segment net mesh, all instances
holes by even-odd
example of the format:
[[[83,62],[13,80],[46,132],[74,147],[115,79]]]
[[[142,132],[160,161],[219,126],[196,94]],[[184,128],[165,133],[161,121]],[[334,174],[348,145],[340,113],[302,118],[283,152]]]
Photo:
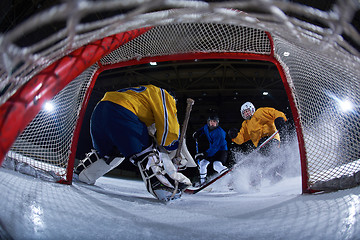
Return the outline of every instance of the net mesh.
[[[81,109],[83,105],[84,97],[94,73],[97,68],[95,65],[85,71],[70,83],[49,102],[46,104],[51,104],[52,108],[45,108],[39,112],[33,120],[17,138],[7,156],[8,158],[27,163],[37,169],[54,172],[56,175],[65,177],[68,164],[75,127],[78,120]]]
[[[352,23],[352,18],[360,8],[358,1],[338,1],[329,11],[323,11],[302,5],[284,1],[248,1],[221,3],[212,3],[185,1],[155,1],[151,4],[147,1],[108,1],[107,5],[89,1],[73,1],[63,4],[34,17],[11,32],[1,35],[0,86],[0,104],[4,103],[23,85],[43,69],[70,52],[90,42],[121,32],[144,27],[151,26],[150,30],[100,59],[99,64],[103,66],[150,57],[194,53],[239,53],[269,56],[274,49],[274,56],[284,71],[298,117],[298,127],[301,131],[304,144],[304,157],[308,186],[320,189],[328,187],[319,183],[348,176],[354,178],[360,169],[359,160],[360,156],[359,76],[359,53],[354,43],[360,42],[360,36]],[[82,108],[85,94],[99,66],[95,64],[78,77],[51,100],[58,106],[52,113],[42,110],[17,139],[8,154],[13,158],[23,155],[23,161],[37,161],[28,163],[49,170],[54,166],[61,168],[60,174],[65,174],[69,158],[74,131]],[[20,44],[22,32],[35,34],[38,26],[45,25],[48,21],[63,21],[65,27],[41,40],[28,45]],[[116,8],[122,12],[94,21],[85,21],[92,13],[109,11]],[[346,101],[351,102],[355,108],[345,112],[341,107]],[[271,35],[272,45],[267,32]],[[172,9],[159,11],[155,9]]]
[[[276,46],[276,52],[283,63],[288,69],[287,73],[296,99],[296,104],[300,117],[300,123],[303,130],[303,134],[306,152],[309,181],[310,185],[314,183],[352,174],[360,170],[360,166],[358,162],[360,154],[359,131],[359,92],[357,79],[360,73],[358,68],[355,64],[346,65],[344,60],[340,61],[324,56],[324,52],[316,52],[296,46],[280,38],[275,38]],[[354,109],[347,111],[341,107],[340,103],[344,103],[347,101],[351,102],[355,107]],[[284,53],[291,51],[291,55],[284,54]],[[340,170],[338,166],[342,166]]]
[[[142,58],[152,56],[159,56],[199,52],[235,52],[265,54],[269,56],[271,49],[270,42],[265,32],[261,30],[239,26],[219,24],[194,23],[194,24],[182,24],[168,25],[156,27],[114,51],[100,60],[103,65],[112,64],[133,59]],[[165,38],[170,32],[171,36]]]

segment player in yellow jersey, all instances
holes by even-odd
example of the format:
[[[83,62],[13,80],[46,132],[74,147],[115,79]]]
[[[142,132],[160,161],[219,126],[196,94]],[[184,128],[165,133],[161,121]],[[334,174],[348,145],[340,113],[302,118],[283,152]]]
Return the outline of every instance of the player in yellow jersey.
[[[285,122],[287,119],[284,113],[273,108],[267,107],[258,108],[255,112],[255,106],[250,102],[245,102],[241,107],[241,114],[244,119],[240,130],[233,128],[228,131],[228,135],[232,140],[235,144],[241,145],[251,140],[251,142],[255,148],[268,138],[274,133],[278,130],[279,131],[274,137],[272,142],[279,146],[280,142],[280,135],[285,135]],[[271,144],[268,144],[269,147]]]
[[[241,114],[244,120],[240,129],[231,129],[228,131],[228,135],[236,146],[231,147],[233,153],[239,150],[246,154],[250,153],[254,149],[258,148],[258,147],[272,136],[274,137],[266,143],[258,152],[266,158],[251,158],[252,162],[247,164],[247,168],[252,165],[256,167],[256,171],[250,171],[250,182],[252,186],[258,186],[261,182],[261,178],[267,178],[273,182],[280,181],[285,167],[282,161],[278,161],[278,159],[284,159],[280,157],[280,151],[276,151],[280,146],[280,141],[288,134],[286,123],[287,119],[284,113],[273,108],[269,107],[258,108],[255,112],[255,106],[250,102],[246,102],[241,107]],[[232,159],[239,163],[239,159]],[[277,129],[280,132],[276,133]]]
[[[97,179],[121,163],[124,159],[128,159],[139,168],[149,192],[159,199],[166,201],[181,196],[181,190],[191,185],[190,179],[177,171],[179,166],[173,164],[172,159],[179,144],[180,128],[177,117],[176,101],[166,90],[152,85],[126,88],[116,91],[107,92],[95,108],[91,116],[90,129],[94,149],[79,164],[75,171],[79,176],[79,180],[93,185]],[[184,142],[181,151],[181,165],[192,167],[196,166]]]

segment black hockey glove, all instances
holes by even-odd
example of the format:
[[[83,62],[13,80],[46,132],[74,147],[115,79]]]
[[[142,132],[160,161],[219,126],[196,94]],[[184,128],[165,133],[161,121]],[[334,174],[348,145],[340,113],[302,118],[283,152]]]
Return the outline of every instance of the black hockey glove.
[[[277,129],[280,133],[284,128],[285,130],[285,123],[284,118],[280,117],[276,118],[274,122]]]
[[[206,159],[207,155],[207,153],[205,152],[201,153],[199,153],[195,155],[195,160],[198,161],[205,159]]]
[[[239,131],[237,130],[239,129],[233,128],[228,131],[228,135],[230,139],[233,139],[237,137]]]
[[[288,135],[287,131],[287,127],[284,119],[285,118],[279,117],[277,118],[276,118],[274,122],[277,130],[278,130],[281,140],[282,141],[286,141],[287,139],[287,135]]]

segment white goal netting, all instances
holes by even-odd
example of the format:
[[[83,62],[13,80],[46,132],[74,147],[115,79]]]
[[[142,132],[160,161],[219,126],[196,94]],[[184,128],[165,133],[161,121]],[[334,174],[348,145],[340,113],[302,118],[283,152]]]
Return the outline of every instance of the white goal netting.
[[[99,72],[108,69],[147,62],[151,59],[166,60],[205,58],[230,58],[253,59],[274,62],[278,68],[289,98],[297,131],[302,164],[303,191],[338,189],[354,186],[360,183],[358,175],[360,168],[360,100],[359,96],[360,56],[356,43],[360,43],[360,34],[353,24],[353,18],[360,8],[359,1],[339,1],[326,11],[287,1],[267,1],[260,0],[232,2],[167,1],[69,1],[33,17],[10,32],[0,35],[0,94],[0,100],[3,125],[1,131],[3,137],[12,126],[11,111],[20,104],[26,111],[28,99],[32,104],[35,100],[17,94],[36,77],[52,78],[61,81],[69,71],[64,73],[60,69],[68,67],[64,59],[74,51],[97,41],[106,45],[105,39],[121,33],[128,37],[134,29],[136,34],[104,55],[84,54],[81,58],[94,58],[88,66],[58,93],[51,100],[57,107],[51,111],[38,107],[39,112],[19,135],[14,133],[16,139],[11,145],[11,149],[1,146],[7,158],[23,162],[46,171],[54,171],[58,175],[68,178],[73,164],[78,132],[89,92]],[[30,44],[22,43],[24,34],[36,35],[37,28],[50,22],[61,22],[63,26],[46,37]],[[33,94],[41,100],[43,90],[52,84],[34,84],[33,90],[40,94]],[[110,44],[99,47],[106,49]]]

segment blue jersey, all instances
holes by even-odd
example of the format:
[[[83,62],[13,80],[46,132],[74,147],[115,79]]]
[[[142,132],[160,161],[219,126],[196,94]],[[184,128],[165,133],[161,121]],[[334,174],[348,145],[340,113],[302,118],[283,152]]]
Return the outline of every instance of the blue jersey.
[[[200,136],[204,134],[207,138],[209,142],[209,149],[206,150],[207,155],[210,157],[214,156],[218,151],[223,150],[228,150],[226,138],[226,132],[220,127],[219,126],[212,130],[209,129],[208,125],[205,125],[196,132]]]

